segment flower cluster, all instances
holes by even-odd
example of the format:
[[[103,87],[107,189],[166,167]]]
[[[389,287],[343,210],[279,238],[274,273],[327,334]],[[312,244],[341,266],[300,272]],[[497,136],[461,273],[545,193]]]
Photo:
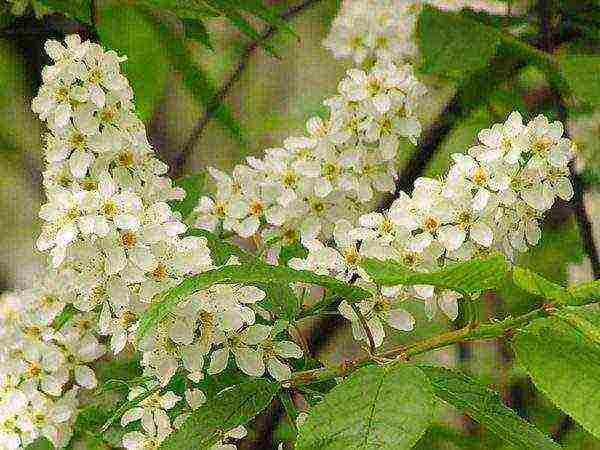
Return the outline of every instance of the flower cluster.
[[[291,371],[286,359],[302,357],[302,350],[294,343],[280,338],[282,330],[256,322],[256,304],[264,299],[265,293],[254,286],[216,285],[190,296],[140,342],[135,339],[140,317],[160,295],[181,282],[184,278],[214,268],[205,237],[185,236],[186,227],[168,203],[186,196],[165,175],[168,167],[157,159],[147,139],[145,129],[135,113],[131,88],[119,69],[123,58],[75,35],[66,37],[64,44],[49,40],[45,49],[55,63],[43,70],[43,83],[32,107],[48,125],[45,150],[47,165],[42,177],[48,200],[39,211],[43,224],[37,247],[50,253],[52,263],[46,280],[38,288],[2,299],[0,321],[0,382],[3,388],[0,402],[14,403],[0,419],[2,438],[16,449],[44,435],[59,448],[67,444],[77,407],[76,395],[79,388],[94,389],[98,382],[89,364],[109,351],[117,355],[129,344],[141,351],[144,376],[154,379],[149,385],[131,390],[130,399],[153,388],[157,393],[123,415],[123,425],[140,420],[141,430],[125,435],[123,445],[132,449],[149,443],[158,444],[194,410],[204,402],[204,394],[196,386],[205,375],[223,372],[231,358],[247,375],[259,377],[266,373],[279,380],[289,378]],[[178,370],[185,375],[185,392],[174,393],[167,387]],[[186,402],[175,419],[166,413],[185,397]],[[238,429],[230,437],[242,436]]]
[[[349,58],[359,65],[371,59],[394,61],[406,61],[416,57],[418,50],[414,36],[418,15],[421,10],[420,2],[411,0],[374,0],[358,1],[346,0],[343,4],[340,12],[333,22],[330,32],[324,43],[325,47],[331,50],[335,58]]]
[[[69,297],[70,287],[57,278],[58,274],[54,273],[36,287],[26,291],[7,294],[0,297],[0,444],[7,449],[23,448],[40,437],[46,438],[57,447],[65,447],[71,436],[71,429],[78,412],[77,392],[81,388],[90,389],[95,387],[97,383],[94,372],[89,365],[105,353],[105,348],[91,328],[92,323],[81,318],[69,320],[59,331],[52,326],[63,310]]]
[[[368,282],[369,278],[359,267],[361,259],[368,257],[396,261],[418,272],[430,272],[454,263],[500,251],[511,259],[539,241],[541,235],[540,222],[557,198],[568,200],[574,195],[567,165],[573,157],[573,143],[563,136],[563,125],[559,122],[551,123],[541,115],[525,125],[520,114],[515,112],[503,123],[481,131],[478,136],[480,143],[469,149],[467,154],[452,154],[453,163],[444,181],[422,177],[416,181],[412,195],[401,193],[387,212],[365,214],[360,217],[356,226],[346,220],[339,220],[334,226],[335,247],[329,247],[318,241],[310,242],[308,258],[290,260],[292,266],[349,279],[355,274]],[[397,329],[408,330],[412,328],[412,317],[398,305],[407,298],[423,299],[429,317],[439,307],[451,320],[458,316],[458,293],[429,286],[397,287],[374,292],[373,299],[359,303],[360,311],[366,320],[377,346],[383,342],[384,322]],[[359,316],[346,302],[342,302],[339,313],[352,321],[356,339],[367,340]]]
[[[209,170],[217,185],[215,198],[203,197],[195,210],[195,225],[212,231],[219,225],[245,238],[263,232],[271,236],[278,235],[290,241],[330,237],[334,220],[364,211],[364,204],[374,198],[374,192],[394,192],[396,177],[395,161],[401,138],[407,138],[414,143],[420,134],[421,127],[416,115],[416,104],[425,92],[424,86],[415,78],[410,65],[398,66],[391,62],[375,64],[370,70],[351,69],[339,85],[339,95],[324,101],[331,112],[326,120],[314,116],[307,123],[307,136],[286,138],[282,148],[267,149],[263,158],[247,158],[248,165],[237,165],[231,176],[215,169]]]

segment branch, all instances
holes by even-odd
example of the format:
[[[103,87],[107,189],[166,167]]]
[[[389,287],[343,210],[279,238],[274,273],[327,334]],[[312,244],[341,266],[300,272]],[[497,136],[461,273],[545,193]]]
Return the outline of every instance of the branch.
[[[220,105],[228,95],[234,85],[238,82],[247,66],[250,59],[253,54],[260,46],[271,38],[278,29],[273,26],[268,26],[262,33],[259,39],[254,40],[245,47],[237,66],[231,75],[218,91],[208,104],[204,114],[195,125],[190,136],[179,153],[176,154],[171,165],[173,177],[177,178],[182,172],[188,158],[197,143],[203,134],[208,124],[213,118]],[[288,21],[295,17],[299,13],[322,0],[305,0],[301,3],[292,7],[280,15],[281,19]]]
[[[508,335],[514,330],[528,324],[534,320],[554,314],[558,307],[551,305],[545,305],[526,314],[499,322],[492,322],[480,325],[475,324],[428,338],[410,345],[397,347],[377,355],[377,361],[384,359],[391,360],[408,361],[411,357],[437,349],[458,343],[479,340],[486,340]],[[359,368],[372,365],[376,363],[371,357],[364,357],[349,362],[347,361],[337,366],[298,372],[289,380],[284,382],[282,386],[293,388],[346,376]]]

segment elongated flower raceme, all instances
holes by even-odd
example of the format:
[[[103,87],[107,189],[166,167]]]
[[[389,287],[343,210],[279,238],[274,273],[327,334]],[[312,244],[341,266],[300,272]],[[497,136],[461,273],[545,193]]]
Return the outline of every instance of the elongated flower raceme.
[[[195,224],[213,231],[218,224],[244,238],[260,233],[294,239],[310,240],[318,236],[325,238],[331,236],[332,226],[337,218],[355,216],[366,211],[366,206],[376,192],[394,192],[397,176],[395,163],[401,139],[415,143],[421,132],[421,126],[416,113],[418,102],[425,92],[425,87],[414,77],[411,65],[397,65],[392,62],[379,62],[367,70],[350,69],[339,85],[339,94],[323,102],[329,109],[329,116],[325,119],[315,117],[306,122],[308,134],[302,137],[291,137],[285,140],[283,147],[267,149],[263,158],[248,158],[248,165],[238,165],[230,176],[213,168],[209,171],[216,181],[217,191],[213,198],[203,197],[195,211],[198,217]]]
[[[55,63],[43,70],[43,85],[32,107],[47,124],[45,155],[47,163],[43,181],[48,201],[41,207],[42,231],[36,246],[51,255],[48,273],[36,288],[1,298],[0,335],[0,442],[8,448],[22,448],[42,435],[58,447],[67,445],[77,413],[77,390],[96,388],[97,382],[91,363],[107,353],[119,353],[128,345],[134,345],[140,315],[146,311],[154,299],[189,276],[214,268],[205,238],[185,236],[186,227],[166,201],[184,198],[185,193],[164,176],[168,167],[156,158],[146,136],[145,128],[135,113],[131,88],[119,69],[123,58],[77,36],[68,36],[63,43],[47,41],[46,50]],[[132,449],[160,443],[206,400],[196,383],[204,377],[204,359],[209,358],[208,374],[223,372],[231,358],[249,376],[268,374],[278,380],[289,378],[291,371],[285,360],[302,356],[299,346],[278,336],[281,331],[265,324],[255,324],[255,303],[263,299],[266,294],[254,286],[216,285],[187,299],[139,344],[143,374],[151,380],[130,392],[131,399],[150,388],[163,390],[123,415],[122,424],[138,423],[139,430],[124,435],[122,445]],[[184,391],[174,393],[166,387],[177,370],[185,374]],[[173,422],[167,412],[186,398]],[[227,440],[243,436],[245,430],[237,428],[223,438]]]
[[[355,273],[362,277],[360,282],[369,287],[369,277],[358,267],[362,258],[367,257],[396,261],[416,271],[431,272],[452,264],[499,251],[510,259],[538,243],[541,236],[540,223],[557,198],[568,200],[574,195],[569,176],[568,162],[575,156],[572,142],[563,136],[563,125],[559,122],[551,123],[541,114],[525,125],[519,113],[513,112],[505,122],[479,132],[479,144],[470,148],[466,154],[452,154],[453,163],[444,180],[418,178],[411,196],[402,192],[387,212],[362,215],[356,224],[346,220],[339,220],[334,227],[335,247],[329,247],[316,240],[307,244],[310,251],[306,259],[294,259],[289,262],[294,267],[329,274],[348,279]],[[427,314],[432,317],[438,308],[453,321],[458,315],[458,293],[429,286],[398,287],[375,290],[373,298],[359,304],[377,346],[383,342],[385,323],[399,330],[412,329],[413,320],[402,307],[402,302],[413,298],[424,301]],[[346,302],[342,302],[339,313],[352,321],[354,334],[357,339],[366,340],[367,336],[355,312]]]

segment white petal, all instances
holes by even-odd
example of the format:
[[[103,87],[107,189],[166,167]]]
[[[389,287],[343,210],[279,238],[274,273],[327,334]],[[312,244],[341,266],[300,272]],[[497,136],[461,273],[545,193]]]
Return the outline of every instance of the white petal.
[[[239,348],[234,351],[234,353],[237,365],[243,372],[251,376],[259,377],[264,374],[265,368],[261,352],[248,348]]]
[[[409,331],[413,330],[415,322],[414,318],[410,313],[403,309],[395,309],[389,311],[386,320],[387,322],[392,328],[403,331]]]
[[[273,344],[274,351],[280,356],[284,358],[302,358],[303,352],[300,347],[296,344],[290,341],[278,341]]]
[[[289,366],[281,362],[276,358],[274,357],[267,360],[267,368],[269,373],[275,380],[280,381],[287,380],[291,378],[291,370]]]
[[[142,417],[144,412],[143,408],[139,407],[135,407],[127,411],[121,418],[121,425],[124,427],[128,424],[134,421],[140,420]]]
[[[470,235],[473,240],[479,244],[483,246],[488,247],[492,244],[493,240],[493,233],[491,228],[483,222],[478,222],[472,226],[470,230]]]
[[[228,362],[229,356],[229,350],[226,348],[222,348],[214,351],[211,355],[210,361],[210,365],[208,371],[209,374],[216,374],[222,372],[226,367]]]

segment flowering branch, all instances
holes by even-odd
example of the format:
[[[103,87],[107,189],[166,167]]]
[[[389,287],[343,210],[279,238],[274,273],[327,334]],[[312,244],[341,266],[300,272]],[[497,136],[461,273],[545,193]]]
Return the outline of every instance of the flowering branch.
[[[526,325],[537,319],[553,315],[557,310],[557,306],[550,304],[546,305],[515,318],[509,318],[499,322],[492,322],[484,324],[473,323],[460,329],[440,334],[406,346],[399,346],[379,354],[376,361],[370,356],[363,357],[350,361],[345,361],[339,365],[295,373],[291,379],[283,382],[283,387],[296,388],[315,383],[327,381],[339,377],[344,377],[359,368],[375,364],[383,360],[402,361],[406,362],[412,357],[437,349],[463,342],[492,339],[509,335],[513,331]]]

